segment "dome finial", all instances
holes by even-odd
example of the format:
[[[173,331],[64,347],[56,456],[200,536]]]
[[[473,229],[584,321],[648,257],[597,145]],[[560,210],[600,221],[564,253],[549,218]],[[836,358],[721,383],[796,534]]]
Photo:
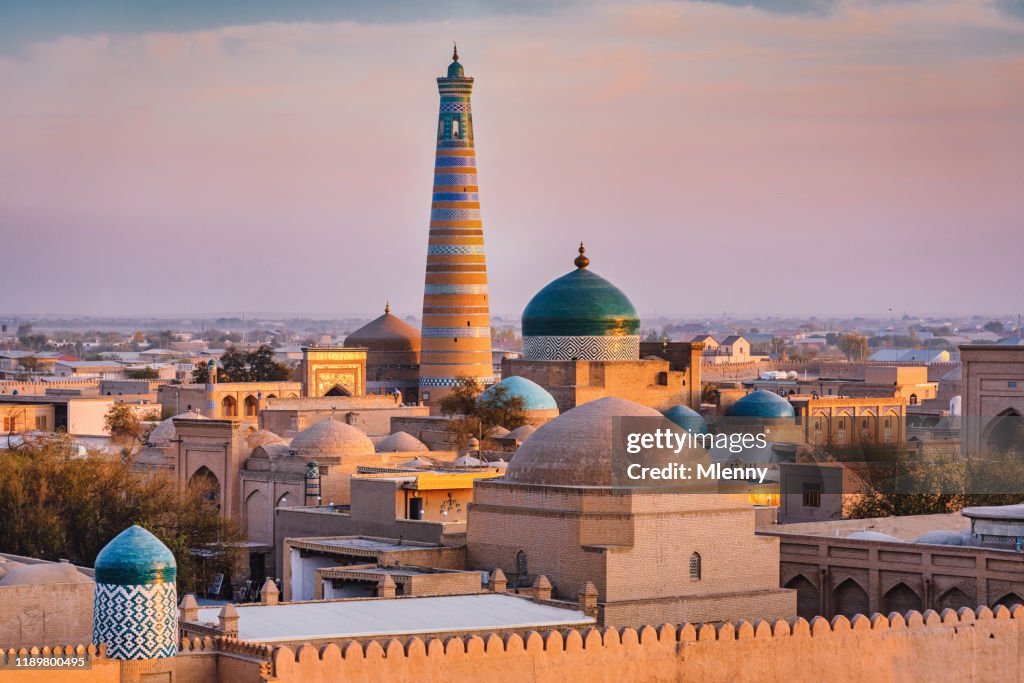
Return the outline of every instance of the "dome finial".
[[[585,255],[585,248],[582,240],[578,250],[580,255],[575,258],[574,263],[578,269],[585,269],[589,265],[590,261]]]
[[[458,61],[459,58],[457,50],[457,45],[453,40],[453,55],[452,57],[453,61]]]
[[[390,300],[386,301],[386,305],[384,310],[385,314],[390,314],[390,305],[389,301]]]

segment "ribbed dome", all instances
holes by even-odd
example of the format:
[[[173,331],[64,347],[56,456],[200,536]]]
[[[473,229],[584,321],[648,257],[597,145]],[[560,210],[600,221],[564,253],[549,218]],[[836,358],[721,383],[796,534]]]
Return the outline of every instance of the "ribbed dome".
[[[399,431],[390,435],[376,444],[376,452],[408,452],[425,451],[429,450],[426,445],[415,437],[403,431]]]
[[[551,410],[557,410],[557,404],[551,394],[542,387],[529,379],[518,376],[510,376],[489,387],[483,392],[482,396],[494,396],[497,387],[504,387],[506,391],[506,397],[522,397],[524,401],[524,409],[528,411]]]
[[[140,526],[133,525],[118,535],[103,548],[98,555],[94,564],[96,582],[101,584],[134,585],[173,583],[176,575],[176,563],[173,554],[156,536]]]
[[[297,456],[308,457],[367,455],[374,453],[374,445],[362,431],[355,427],[332,419],[328,419],[313,425],[298,433],[291,442],[290,448]]]
[[[663,415],[678,426],[692,433],[704,434],[708,432],[707,424],[701,415],[687,406],[682,404],[678,404],[663,412]]]
[[[150,432],[147,438],[147,442],[151,445],[158,446],[164,446],[170,443],[176,438],[176,430],[173,423],[173,419],[191,419],[204,420],[209,419],[194,411],[190,411],[182,413],[162,421]]]
[[[774,419],[795,417],[795,412],[791,404],[786,400],[773,392],[765,390],[756,390],[736,401],[728,410],[728,416],[733,417]]]
[[[621,398],[607,397],[583,404],[562,414],[539,428],[517,451],[506,472],[505,479],[519,483],[573,486],[585,485],[596,486],[612,486],[613,417],[646,417],[663,418],[657,410]]]
[[[421,334],[416,328],[390,313],[390,307],[386,307],[384,314],[368,323],[351,334],[344,340],[344,346],[349,348],[360,347],[375,351],[419,352],[421,345]]]
[[[626,295],[608,280],[584,268],[579,268],[550,283],[534,296],[528,304],[522,316],[523,336],[623,336],[638,335],[640,326],[640,320],[635,308]]]

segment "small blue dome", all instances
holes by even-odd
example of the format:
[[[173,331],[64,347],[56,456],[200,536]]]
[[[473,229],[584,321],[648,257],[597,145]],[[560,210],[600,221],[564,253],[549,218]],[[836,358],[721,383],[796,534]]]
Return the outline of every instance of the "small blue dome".
[[[105,645],[108,658],[118,660],[149,660],[176,656],[178,649],[178,622],[175,559],[170,550],[150,532],[134,524],[117,536],[100,551],[95,563],[95,591],[93,617],[93,642]]]
[[[100,552],[95,561],[95,579],[97,583],[121,585],[141,585],[165,583],[174,583],[176,575],[176,562],[172,553],[156,536],[138,525],[133,525],[124,531],[107,544]]]
[[[704,434],[708,433],[708,428],[706,422],[698,413],[687,406],[682,404],[677,404],[662,413],[669,420],[681,428],[692,433]]]
[[[453,61],[449,66],[447,72],[447,77],[452,78],[460,78],[464,76],[464,69],[462,65],[457,61]]]
[[[549,410],[557,410],[557,404],[552,395],[539,385],[529,379],[518,376],[510,376],[487,388],[482,395],[494,396],[495,388],[499,386],[505,387],[507,391],[506,396],[518,396],[524,399],[524,409],[528,411]]]
[[[786,400],[773,392],[765,390],[756,390],[736,401],[728,410],[728,416],[733,417],[774,419],[795,417],[795,412],[791,404]]]

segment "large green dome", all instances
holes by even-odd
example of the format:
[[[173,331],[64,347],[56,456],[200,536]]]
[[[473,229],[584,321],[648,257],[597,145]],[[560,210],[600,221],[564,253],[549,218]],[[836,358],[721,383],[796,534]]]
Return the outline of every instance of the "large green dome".
[[[626,295],[608,280],[586,269],[590,261],[583,255],[583,249],[581,244],[581,256],[576,259],[577,269],[553,281],[537,293],[528,304],[522,316],[523,336],[629,336],[639,334],[640,320],[635,308]]]

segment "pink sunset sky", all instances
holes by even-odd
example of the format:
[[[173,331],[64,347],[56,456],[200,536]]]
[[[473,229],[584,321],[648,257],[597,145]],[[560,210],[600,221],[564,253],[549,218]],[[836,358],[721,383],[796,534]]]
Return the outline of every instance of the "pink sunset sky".
[[[436,78],[447,68],[453,39],[475,85],[473,107],[493,312],[517,316],[535,291],[571,268],[577,242],[586,241],[593,269],[622,287],[643,315],[782,314],[1018,312],[1024,275],[1024,11],[1019,3],[978,0],[787,2],[646,2],[529,4],[528,11],[413,11],[411,2],[349,16],[192,16],[186,21],[78,20],[22,16],[0,43],[0,313],[183,314],[278,312],[340,316],[376,314],[389,298],[396,314],[420,314],[437,112]]]

